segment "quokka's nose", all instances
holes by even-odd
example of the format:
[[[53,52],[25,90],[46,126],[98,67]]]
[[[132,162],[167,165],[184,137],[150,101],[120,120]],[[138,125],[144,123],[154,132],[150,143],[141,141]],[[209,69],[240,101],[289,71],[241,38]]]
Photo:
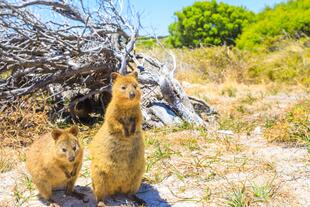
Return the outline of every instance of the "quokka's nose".
[[[132,99],[134,98],[136,94],[134,93],[136,92],[132,91],[129,93],[129,98]]]
[[[71,162],[73,162],[75,159],[75,157],[73,156],[71,156],[67,159]]]

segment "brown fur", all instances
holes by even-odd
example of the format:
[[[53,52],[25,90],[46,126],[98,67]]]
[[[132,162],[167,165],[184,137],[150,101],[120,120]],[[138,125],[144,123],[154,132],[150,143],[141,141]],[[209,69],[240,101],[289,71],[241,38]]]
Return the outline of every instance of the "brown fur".
[[[97,133],[90,145],[90,151],[92,158],[91,169],[92,181],[95,194],[98,202],[108,196],[120,193],[131,195],[135,194],[138,190],[140,186],[145,167],[144,148],[144,144],[142,136],[142,116],[140,106],[141,93],[137,81],[137,74],[133,73],[126,76],[121,75],[116,73],[112,73],[113,86],[112,89],[112,99],[107,108],[105,116],[105,121],[103,125]],[[130,94],[135,94],[135,96],[130,98]]]
[[[32,144],[26,155],[26,165],[34,183],[38,189],[41,196],[45,199],[50,199],[52,195],[52,190],[57,187],[67,187],[67,193],[72,193],[74,185],[79,173],[82,164],[83,150],[81,145],[76,137],[78,133],[78,128],[74,126],[69,129],[63,130],[59,129],[55,129],[50,133],[44,135]]]

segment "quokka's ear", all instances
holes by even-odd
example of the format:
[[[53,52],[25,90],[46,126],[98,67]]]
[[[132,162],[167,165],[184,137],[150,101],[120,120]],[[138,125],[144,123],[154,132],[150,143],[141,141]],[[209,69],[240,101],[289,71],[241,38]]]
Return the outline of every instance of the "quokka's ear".
[[[111,79],[113,84],[114,83],[116,79],[120,76],[120,74],[116,72],[112,72],[111,75]]]
[[[77,136],[79,132],[79,128],[75,125],[73,125],[69,130],[68,128],[68,132],[73,135],[76,136]]]
[[[129,74],[129,75],[135,77],[133,78],[138,79],[138,72],[136,71],[134,71]]]
[[[62,134],[63,134],[63,130],[56,128],[57,129],[53,129],[52,133],[51,133],[54,140],[57,141]]]

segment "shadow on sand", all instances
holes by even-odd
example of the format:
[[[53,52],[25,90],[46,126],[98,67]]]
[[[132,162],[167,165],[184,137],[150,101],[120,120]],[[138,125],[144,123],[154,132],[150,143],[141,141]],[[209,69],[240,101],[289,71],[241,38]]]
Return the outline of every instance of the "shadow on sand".
[[[54,191],[52,197],[57,203],[59,205],[63,207],[95,207],[96,203],[91,187],[77,186],[76,185],[75,190],[76,191],[83,194],[88,198],[88,202],[84,203],[83,201],[76,198],[72,196],[64,196],[64,190],[58,190]],[[152,207],[170,207],[171,205],[165,200],[161,198],[159,193],[156,188],[146,183],[142,183],[138,193],[136,194],[139,198],[144,200],[147,204],[147,206]],[[137,206],[133,201],[129,199],[122,195],[118,195],[111,198],[107,198],[105,202],[107,206],[117,206],[124,205],[133,206]],[[44,204],[48,204],[46,202],[42,201]]]

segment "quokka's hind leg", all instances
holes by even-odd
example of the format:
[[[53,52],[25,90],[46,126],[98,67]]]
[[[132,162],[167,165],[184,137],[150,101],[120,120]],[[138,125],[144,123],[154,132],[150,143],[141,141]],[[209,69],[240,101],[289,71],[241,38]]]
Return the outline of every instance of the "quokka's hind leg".
[[[52,187],[48,181],[39,181],[41,182],[36,182],[35,185],[37,186],[40,196],[46,200],[50,203],[49,206],[52,207],[60,207],[56,202],[56,201],[51,198],[52,196]]]
[[[47,200],[50,200],[52,195],[52,187],[48,181],[41,181],[39,182],[35,182],[36,187],[37,186],[39,193],[41,197]]]
[[[92,181],[93,190],[96,198],[97,203],[100,201],[104,201],[106,194],[106,182],[105,182],[107,178],[106,179],[106,174],[102,171],[93,166],[92,165],[91,171]]]
[[[92,183],[93,188],[97,203],[100,201],[104,201],[106,193],[105,190],[103,179],[99,178],[92,178],[92,181],[93,185]]]
[[[136,172],[136,174],[133,178],[131,182],[129,194],[136,194],[139,190],[140,187],[142,183],[143,170],[141,169],[140,171]]]

